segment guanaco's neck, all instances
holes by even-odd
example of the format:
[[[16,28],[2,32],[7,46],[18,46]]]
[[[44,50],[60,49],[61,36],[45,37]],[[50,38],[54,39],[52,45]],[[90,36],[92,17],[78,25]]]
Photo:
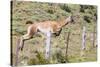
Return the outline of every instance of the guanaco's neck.
[[[66,26],[69,22],[65,21],[61,21],[60,23],[59,21],[60,26],[62,27]]]

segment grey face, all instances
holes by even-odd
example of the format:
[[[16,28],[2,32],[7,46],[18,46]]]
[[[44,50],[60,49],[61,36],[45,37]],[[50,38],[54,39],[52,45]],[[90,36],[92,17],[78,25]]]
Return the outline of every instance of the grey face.
[[[76,23],[74,21],[75,16],[69,16],[68,18],[67,16],[66,22],[72,23]]]
[[[75,23],[74,19],[75,21],[74,16],[72,16],[70,17],[71,21],[69,22],[74,23]]]

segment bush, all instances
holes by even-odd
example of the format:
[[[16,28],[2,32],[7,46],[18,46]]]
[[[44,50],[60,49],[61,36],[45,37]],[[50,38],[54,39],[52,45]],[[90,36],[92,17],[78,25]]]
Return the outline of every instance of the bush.
[[[28,64],[30,65],[34,65],[38,64],[38,62],[36,58],[31,58],[33,59],[29,59]]]
[[[45,64],[50,63],[45,59],[43,54],[39,52],[37,52],[37,54],[35,58],[29,59],[28,64],[31,65],[41,64]]]
[[[69,9],[68,5],[64,4],[62,5],[60,5],[60,7],[61,9],[66,11],[67,12],[71,12],[70,7]]]
[[[43,53],[41,53],[37,52],[37,56],[36,57],[38,58],[39,62],[39,64],[46,64],[47,62],[44,57]]]
[[[88,16],[84,16],[84,20],[89,23],[91,22],[89,17]]]
[[[48,13],[53,14],[54,12],[54,10],[52,9],[48,9],[47,11]]]

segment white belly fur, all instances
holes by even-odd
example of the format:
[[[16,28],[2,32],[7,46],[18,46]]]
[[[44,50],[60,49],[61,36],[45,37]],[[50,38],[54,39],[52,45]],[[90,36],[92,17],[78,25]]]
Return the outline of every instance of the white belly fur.
[[[40,32],[44,33],[45,34],[49,32],[50,32],[50,28],[43,28],[39,26],[38,28]]]

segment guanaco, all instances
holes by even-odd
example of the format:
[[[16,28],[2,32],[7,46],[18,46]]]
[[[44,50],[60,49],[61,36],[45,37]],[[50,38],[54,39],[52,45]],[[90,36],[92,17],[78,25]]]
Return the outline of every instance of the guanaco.
[[[29,26],[27,30],[27,33],[20,38],[20,49],[23,50],[24,42],[24,41],[29,39],[32,38],[33,35],[38,32],[41,32],[48,36],[48,32],[50,34],[55,34],[57,37],[59,35],[62,29],[62,27],[63,27],[69,23],[74,23],[73,16],[68,16],[65,20],[60,22],[54,21],[46,21],[42,22],[34,23]],[[29,23],[33,23],[31,21],[27,21],[27,25]],[[50,36],[50,35],[49,34],[49,36]]]

